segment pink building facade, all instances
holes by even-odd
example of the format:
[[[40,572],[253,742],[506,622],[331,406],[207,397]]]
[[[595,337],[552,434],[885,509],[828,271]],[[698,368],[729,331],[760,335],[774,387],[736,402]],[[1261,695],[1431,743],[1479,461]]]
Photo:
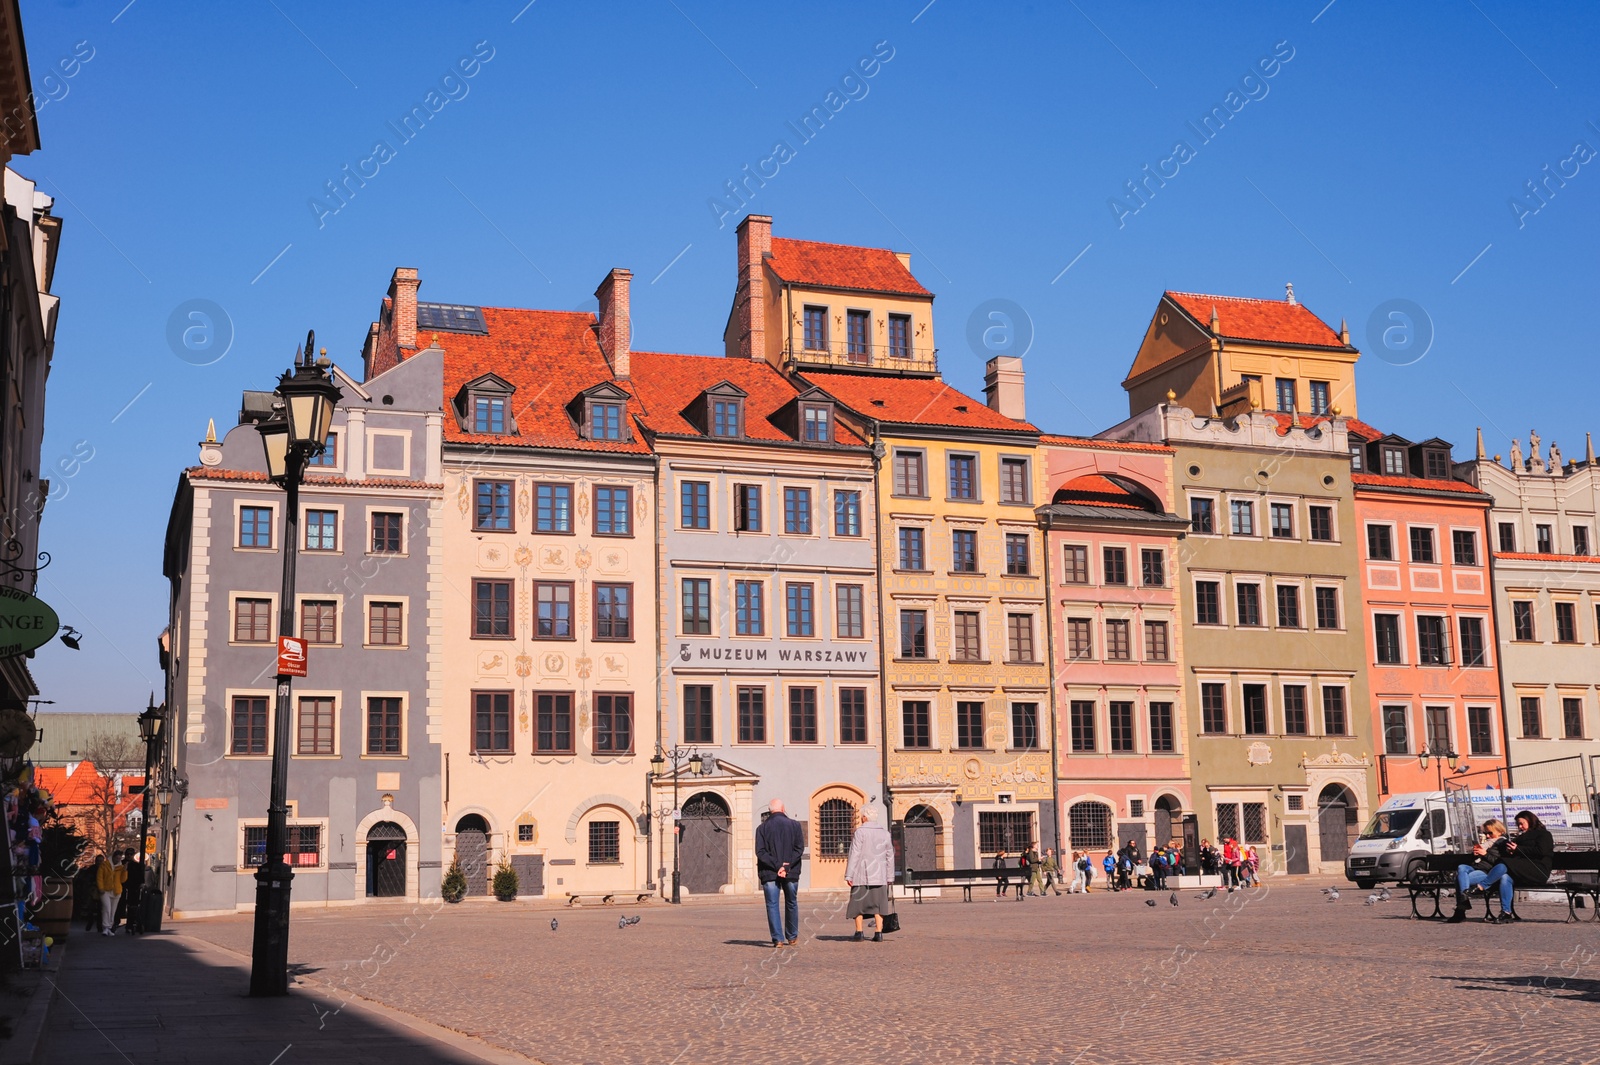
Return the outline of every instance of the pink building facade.
[[[1144,853],[1153,846],[1184,842],[1184,825],[1193,823],[1186,744],[1187,716],[1180,676],[1182,654],[1176,585],[1176,555],[1188,523],[1172,512],[1172,450],[1166,446],[1047,436],[1042,439],[1051,502],[1037,509],[1047,540],[1056,719],[1057,783],[1063,850],[1086,850],[1098,856],[1133,839]],[[1191,839],[1184,852],[1194,855],[1197,841]]]

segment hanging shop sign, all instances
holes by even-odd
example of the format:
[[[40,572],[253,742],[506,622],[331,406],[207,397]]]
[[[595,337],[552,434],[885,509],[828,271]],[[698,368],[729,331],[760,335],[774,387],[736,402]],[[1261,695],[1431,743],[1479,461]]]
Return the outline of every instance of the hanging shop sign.
[[[51,607],[33,595],[11,588],[0,587],[0,657],[16,656],[38,648],[54,637],[60,628],[59,617]]]

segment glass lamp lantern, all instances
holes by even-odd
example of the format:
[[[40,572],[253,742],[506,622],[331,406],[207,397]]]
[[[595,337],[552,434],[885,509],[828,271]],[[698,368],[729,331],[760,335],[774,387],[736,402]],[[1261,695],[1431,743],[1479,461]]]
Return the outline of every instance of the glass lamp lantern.
[[[282,484],[288,476],[289,454],[289,426],[287,421],[279,417],[257,424],[258,431],[261,435],[264,448],[269,479],[275,483]]]

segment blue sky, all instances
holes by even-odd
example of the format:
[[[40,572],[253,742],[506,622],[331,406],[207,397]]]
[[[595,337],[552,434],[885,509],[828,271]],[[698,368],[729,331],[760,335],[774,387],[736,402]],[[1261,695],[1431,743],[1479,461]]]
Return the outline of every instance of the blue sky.
[[[1346,318],[1359,348],[1360,415],[1403,436],[1445,436],[1465,458],[1480,424],[1493,453],[1532,427],[1578,457],[1597,374],[1584,308],[1594,305],[1600,177],[1600,81],[1591,56],[1600,7],[1575,4],[1510,5],[1499,0],[1412,6],[1315,0],[1252,5],[925,2],[777,5],[681,0],[343,4],[259,0],[223,5],[85,2],[23,5],[44,149],[12,165],[55,197],[65,230],[55,289],[63,301],[50,389],[44,465],[58,485],[44,517],[44,545],[55,556],[40,593],[88,636],[77,654],[52,643],[32,665],[54,709],[137,710],[160,681],[155,652],[168,601],[160,554],[173,488],[210,419],[231,425],[241,389],[269,387],[310,327],[335,360],[351,368],[394,266],[418,267],[424,300],[563,309],[584,307],[611,266],[633,269],[635,348],[717,353],[733,289],[733,223],[711,201],[783,140],[791,150],[747,207],[774,216],[777,235],[910,250],[916,274],[934,292],[941,362],[953,385],[980,390],[983,355],[967,343],[968,317],[992,298],[1021,306],[1034,330],[1027,361],[1030,416],[1048,430],[1088,434],[1127,416],[1120,381],[1163,288],[1280,298],[1285,284],[1332,325]],[[221,307],[232,346],[180,359],[168,340],[169,318],[193,299]],[[1394,299],[1420,307],[1433,341],[1379,358],[1367,322]],[[347,165],[377,172],[333,213],[323,187]],[[846,101],[809,142],[788,127],[833,92]],[[433,89],[437,111],[406,141],[390,127]],[[1124,192],[1146,165],[1171,175],[1140,205]],[[1546,168],[1565,175],[1519,212],[1510,205]],[[1206,141],[1192,127],[1217,105],[1229,119]],[[846,80],[875,49],[884,56],[869,79]],[[74,450],[94,456],[64,477]]]

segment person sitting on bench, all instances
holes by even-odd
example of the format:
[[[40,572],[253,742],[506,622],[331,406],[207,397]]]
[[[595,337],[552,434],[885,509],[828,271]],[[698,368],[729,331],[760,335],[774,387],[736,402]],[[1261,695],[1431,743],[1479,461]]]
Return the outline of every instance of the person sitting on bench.
[[[1498,918],[1486,918],[1503,924],[1519,920],[1512,909],[1515,886],[1538,887],[1547,883],[1551,871],[1554,847],[1553,838],[1535,813],[1524,809],[1516,815],[1517,834],[1501,844],[1491,840],[1491,845],[1503,848],[1499,862],[1480,875],[1471,866],[1458,867],[1458,883],[1462,889],[1458,892],[1456,911],[1449,920],[1453,924],[1463,921],[1470,908],[1465,893],[1470,881],[1481,875],[1485,891],[1498,883],[1502,912]],[[1475,853],[1482,853],[1486,849],[1480,845],[1474,848]]]

